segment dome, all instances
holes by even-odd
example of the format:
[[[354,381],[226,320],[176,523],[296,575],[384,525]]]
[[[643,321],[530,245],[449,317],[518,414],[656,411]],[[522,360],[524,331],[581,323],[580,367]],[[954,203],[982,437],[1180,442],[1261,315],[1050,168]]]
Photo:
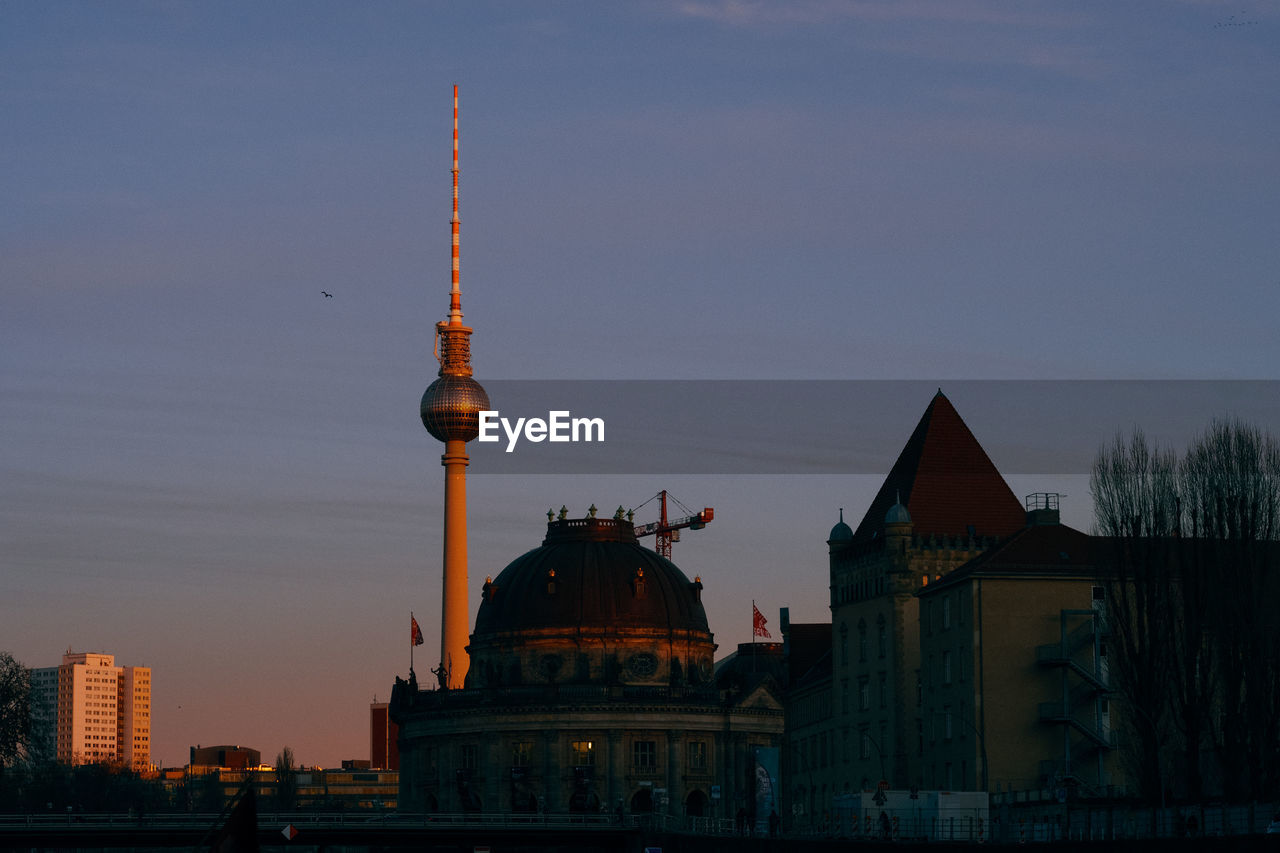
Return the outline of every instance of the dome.
[[[489,399],[482,386],[469,376],[447,374],[440,377],[429,386],[422,397],[420,411],[423,424],[432,436],[441,441],[457,440],[470,441],[478,435],[478,412],[490,409]]]
[[[691,582],[673,563],[638,543],[631,523],[621,519],[582,518],[550,521],[542,545],[515,559],[487,585],[477,616],[473,644],[487,635],[589,630],[595,632],[709,634],[708,621],[700,599],[701,582]]]
[[[910,514],[905,506],[898,500],[886,513],[884,521],[885,525],[894,524],[911,524],[912,520]]]
[[[839,522],[832,528],[828,538],[828,542],[847,541],[851,541],[854,535],[852,528],[843,521],[843,509],[841,508]]]

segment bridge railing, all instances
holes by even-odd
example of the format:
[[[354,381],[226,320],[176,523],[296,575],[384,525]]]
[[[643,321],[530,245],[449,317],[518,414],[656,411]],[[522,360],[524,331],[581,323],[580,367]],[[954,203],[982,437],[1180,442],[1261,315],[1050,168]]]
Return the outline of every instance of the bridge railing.
[[[285,812],[259,811],[258,825],[267,826],[292,824],[299,827],[328,828],[355,825],[380,825],[404,827],[465,827],[488,828],[500,827],[564,829],[579,828],[640,828],[650,830],[683,830],[687,819],[659,814],[562,813],[558,814],[524,813],[484,813],[324,812]],[[158,812],[141,815],[122,813],[49,812],[25,814],[0,814],[0,831],[44,827],[82,827],[86,829],[108,827],[186,828],[219,825],[226,816],[210,813],[174,813]]]

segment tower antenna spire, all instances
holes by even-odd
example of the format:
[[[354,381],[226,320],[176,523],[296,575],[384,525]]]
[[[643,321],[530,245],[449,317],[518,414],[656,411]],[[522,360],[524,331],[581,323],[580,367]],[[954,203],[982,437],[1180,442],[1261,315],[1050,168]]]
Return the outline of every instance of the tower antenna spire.
[[[460,299],[460,250],[459,187],[459,140],[458,117],[458,87],[455,83],[453,87],[452,182],[451,246],[451,282],[450,307],[448,323],[452,325],[462,325],[462,315]]]

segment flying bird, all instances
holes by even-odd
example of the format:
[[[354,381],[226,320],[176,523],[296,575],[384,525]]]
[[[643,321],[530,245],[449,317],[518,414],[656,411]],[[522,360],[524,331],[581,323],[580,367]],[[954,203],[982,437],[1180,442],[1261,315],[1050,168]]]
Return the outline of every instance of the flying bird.
[[[321,292],[325,298],[333,298],[333,296],[331,293],[322,290]]]
[[[1226,20],[1216,23],[1213,28],[1220,28],[1243,27],[1255,25],[1259,22],[1255,20],[1236,20],[1236,15],[1230,15]],[[1243,16],[1247,14],[1245,11],[1240,14]]]

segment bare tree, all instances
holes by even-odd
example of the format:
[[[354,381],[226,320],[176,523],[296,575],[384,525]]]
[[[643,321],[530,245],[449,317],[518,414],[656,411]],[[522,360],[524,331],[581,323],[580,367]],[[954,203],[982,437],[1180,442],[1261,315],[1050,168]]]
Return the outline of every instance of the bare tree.
[[[293,750],[286,745],[276,758],[275,771],[277,784],[276,791],[277,807],[283,811],[291,811],[295,809],[297,804],[297,786],[296,769]]]
[[[7,652],[0,652],[0,774],[24,756],[30,733],[30,671]]]
[[[1201,661],[1217,678],[1205,703],[1221,763],[1225,794],[1232,800],[1271,798],[1280,792],[1280,580],[1277,576],[1277,541],[1280,537],[1280,446],[1273,437],[1238,421],[1218,420],[1190,447],[1179,470],[1184,520],[1197,588],[1189,591],[1199,597],[1206,617],[1201,627],[1208,638],[1206,659]]]
[[[1145,799],[1159,803],[1164,791],[1163,745],[1167,742],[1171,720],[1168,686],[1171,664],[1168,647],[1170,565],[1168,543],[1176,528],[1177,508],[1175,496],[1176,460],[1172,453],[1152,446],[1139,430],[1127,439],[1118,434],[1112,446],[1101,451],[1095,461],[1090,480],[1098,534],[1106,537],[1111,547],[1100,550],[1102,579],[1108,591],[1108,624],[1111,634],[1110,672],[1123,701],[1131,731],[1126,741],[1127,757]]]
[[[1103,568],[1110,595],[1113,668],[1134,738],[1130,754],[1143,794],[1154,802],[1170,776],[1166,752],[1180,752],[1179,788],[1192,799],[1204,794],[1203,750],[1213,747],[1220,759],[1225,792],[1229,799],[1268,798],[1280,792],[1280,579],[1276,572],[1280,533],[1280,448],[1272,437],[1238,422],[1218,421],[1191,444],[1182,460],[1151,446],[1139,430],[1100,452],[1090,477],[1098,532],[1108,538]]]

